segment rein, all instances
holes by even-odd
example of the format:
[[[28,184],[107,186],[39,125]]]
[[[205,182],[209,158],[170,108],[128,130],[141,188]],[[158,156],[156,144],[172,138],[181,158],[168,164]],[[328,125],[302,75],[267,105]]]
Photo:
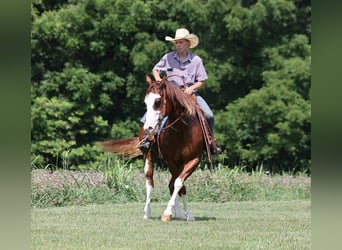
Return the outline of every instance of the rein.
[[[206,148],[209,162],[210,164],[210,170],[211,172],[214,168],[212,160],[209,146],[210,144],[210,133],[206,124],[207,123],[203,114],[200,110],[197,113],[200,124],[203,134]],[[181,120],[185,125],[187,123],[182,119],[185,115],[186,111],[183,111],[180,116],[171,123],[163,128],[161,128],[162,122],[162,121],[166,115],[165,116],[166,110],[166,90],[164,87],[163,92],[163,104],[162,102],[163,107],[159,117],[158,124],[160,131],[169,129],[170,128],[177,132],[179,131],[173,127],[171,127],[177,123],[177,122]],[[184,84],[185,85],[181,86],[179,87],[184,91],[186,85],[184,80],[185,79],[177,75],[170,75],[168,77],[175,76],[176,76],[182,79]],[[159,139],[159,135],[158,134],[157,139],[158,149],[159,155],[163,158],[159,145],[160,145]],[[167,79],[167,77],[166,76],[163,80]]]
[[[163,115],[161,111],[161,116],[160,114],[158,125],[161,126],[162,120],[163,120],[165,116],[166,102],[166,91],[167,90],[163,89]],[[172,127],[175,124],[182,118],[183,118],[185,114],[185,110],[181,115],[170,124],[163,128],[160,129],[163,130],[168,130],[166,129],[170,128],[174,130],[177,131],[176,129]],[[173,77],[175,76],[181,78],[184,84],[182,89],[182,86],[180,86],[180,87],[183,91],[186,85],[184,78],[178,75],[170,75],[165,78],[167,81],[168,77]]]
[[[184,116],[185,112],[184,111],[181,115],[170,124],[167,126],[161,129],[162,130],[167,130],[169,128],[173,129],[175,131],[179,131],[171,126],[175,125],[173,124],[175,124]]]
[[[166,88],[165,88],[161,91],[163,91],[163,97],[162,106],[163,106],[158,119],[158,126],[160,129],[160,131],[164,130],[164,131],[170,128],[177,132],[179,131],[173,127],[172,126],[182,119],[185,115],[186,112],[184,110],[181,115],[171,123],[163,128],[161,128],[162,122],[166,115]],[[160,136],[159,137],[160,133],[157,133],[157,138],[158,152],[160,157],[163,158],[164,158],[162,154],[159,146],[160,144],[159,140]],[[184,79],[180,77],[183,81],[184,83]],[[174,75],[175,76],[179,77],[180,76]],[[165,80],[167,79],[166,77]],[[171,74],[170,76],[172,76]]]

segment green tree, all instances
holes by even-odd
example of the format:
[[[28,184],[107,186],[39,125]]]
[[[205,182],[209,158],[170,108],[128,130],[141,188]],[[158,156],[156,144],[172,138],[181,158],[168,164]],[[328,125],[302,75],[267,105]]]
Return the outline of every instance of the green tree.
[[[262,88],[254,91],[228,105],[225,111],[220,112],[217,116],[219,138],[225,146],[230,157],[230,162],[243,162],[252,168],[262,163],[274,171],[290,171],[309,170],[311,162],[310,152],[311,130],[311,105],[309,96],[310,86],[310,47],[305,36],[296,34],[290,41],[286,39],[276,47],[264,49],[263,54],[265,70],[262,74],[264,83]]]
[[[219,138],[223,143],[228,153],[229,158],[228,162],[233,165],[237,163],[245,165],[250,169],[254,169],[262,164],[267,168],[275,172],[284,171],[299,171],[308,170],[311,162],[310,157],[310,135],[311,115],[310,104],[295,92],[288,89],[285,82],[265,87],[253,91],[245,97],[238,100],[228,105],[226,111],[220,112],[217,116],[217,130],[220,131]]]
[[[177,28],[185,27],[199,36],[201,44],[193,50],[203,58],[209,78],[200,92],[217,114],[216,131],[219,142],[228,149],[229,159],[237,163],[241,160],[248,161],[252,166],[262,161],[273,166],[282,162],[281,170],[299,168],[310,162],[310,113],[308,109],[310,105],[311,2],[292,0],[262,0],[258,1],[240,0],[177,1],[131,0],[89,0],[71,1],[33,0],[32,7],[31,51],[32,79],[32,157],[44,159],[41,164],[57,164],[61,154],[68,153],[70,166],[93,164],[101,155],[93,143],[98,140],[138,135],[139,119],[145,111],[143,98],[146,87],[144,75],[150,74],[153,66],[165,52],[173,49],[173,44],[164,41],[165,35],[173,35]],[[280,128],[269,129],[269,122],[261,120],[262,112],[271,115],[278,112],[277,120],[273,120],[272,125],[281,122],[289,126],[290,134],[295,133],[299,138],[289,140]],[[260,118],[255,124],[247,121],[253,114],[252,105],[261,105]],[[289,116],[289,107],[299,113],[297,133]],[[258,127],[252,134],[252,143],[239,137],[248,135]],[[280,90],[294,102],[290,104],[281,96]],[[261,98],[273,94],[273,101],[267,102]],[[299,143],[296,150],[287,145],[295,142]],[[270,111],[272,105],[276,111]],[[265,136],[270,138],[262,140]]]

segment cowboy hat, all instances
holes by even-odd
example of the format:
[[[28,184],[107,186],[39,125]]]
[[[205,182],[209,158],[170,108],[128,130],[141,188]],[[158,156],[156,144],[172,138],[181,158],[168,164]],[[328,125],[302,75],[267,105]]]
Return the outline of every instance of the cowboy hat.
[[[197,46],[199,42],[199,40],[198,36],[194,34],[190,34],[188,30],[184,28],[181,28],[176,30],[175,37],[173,38],[169,36],[166,36],[165,39],[166,41],[170,41],[174,43],[176,40],[185,39],[189,41],[190,43],[190,48],[193,48]]]

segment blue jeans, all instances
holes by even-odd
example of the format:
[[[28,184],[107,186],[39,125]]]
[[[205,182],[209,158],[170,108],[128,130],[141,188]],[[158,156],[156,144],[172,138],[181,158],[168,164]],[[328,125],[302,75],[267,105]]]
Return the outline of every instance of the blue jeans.
[[[206,102],[197,92],[194,92],[194,94],[197,98],[197,103],[201,108],[202,109],[207,120],[210,128],[213,133],[214,129],[214,115],[208,104]],[[146,112],[140,120],[143,124],[145,122],[146,116]]]
[[[197,92],[194,92],[194,94],[197,98],[197,103],[201,108],[204,113],[205,116],[208,121],[210,128],[213,133],[214,129],[214,115],[208,104],[206,102]]]

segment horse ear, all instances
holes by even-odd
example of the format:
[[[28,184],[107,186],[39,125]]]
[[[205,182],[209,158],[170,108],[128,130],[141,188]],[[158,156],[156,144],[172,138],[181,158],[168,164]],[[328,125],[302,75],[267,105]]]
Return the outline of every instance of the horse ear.
[[[145,75],[146,83],[150,85],[152,81],[150,77],[147,75]]]

